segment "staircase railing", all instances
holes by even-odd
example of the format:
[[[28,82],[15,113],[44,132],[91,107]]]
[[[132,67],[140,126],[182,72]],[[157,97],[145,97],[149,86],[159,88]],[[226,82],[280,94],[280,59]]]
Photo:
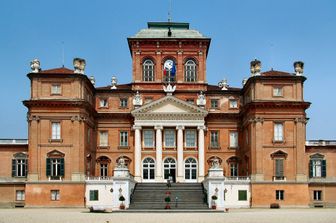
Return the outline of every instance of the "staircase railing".
[[[130,195],[130,204],[132,202],[136,188],[138,183],[136,183]]]

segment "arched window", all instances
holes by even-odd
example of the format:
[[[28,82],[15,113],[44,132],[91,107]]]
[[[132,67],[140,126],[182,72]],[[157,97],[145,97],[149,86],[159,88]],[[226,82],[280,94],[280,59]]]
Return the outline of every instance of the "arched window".
[[[192,60],[188,60],[185,64],[185,81],[188,82],[195,82],[197,81],[196,70],[196,63]]]
[[[164,179],[168,179],[170,174],[172,177],[174,182],[175,182],[176,174],[176,161],[172,158],[169,157],[164,160]]]
[[[147,60],[144,61],[143,66],[143,81],[154,81],[154,64],[152,60],[147,59]]]
[[[197,163],[195,159],[193,158],[189,158],[185,160],[185,180],[196,180],[197,174]]]
[[[143,179],[146,180],[153,180],[155,177],[155,163],[154,159],[153,159],[149,157],[148,157],[143,160]]]
[[[109,163],[111,163],[111,161],[108,157],[104,156],[99,157],[97,160],[96,160],[99,166],[98,165],[99,169],[99,176],[103,178],[109,177],[108,176]]]
[[[237,177],[239,172],[238,165],[239,161],[238,157],[232,156],[234,157],[230,157],[227,161],[228,165],[229,163],[230,175],[232,177]]]

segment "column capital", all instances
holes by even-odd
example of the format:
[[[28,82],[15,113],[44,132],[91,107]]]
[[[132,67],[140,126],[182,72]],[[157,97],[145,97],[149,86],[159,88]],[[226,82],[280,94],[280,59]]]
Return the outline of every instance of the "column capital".
[[[204,130],[205,131],[206,130],[206,126],[202,125],[203,126],[197,126],[197,129],[200,130]]]
[[[141,130],[143,128],[141,126],[137,125],[133,125],[133,130]]]
[[[178,130],[184,130],[184,126],[180,125],[177,125],[176,128]]]
[[[163,128],[163,126],[161,125],[158,125],[154,126],[154,129],[157,130],[162,130]]]

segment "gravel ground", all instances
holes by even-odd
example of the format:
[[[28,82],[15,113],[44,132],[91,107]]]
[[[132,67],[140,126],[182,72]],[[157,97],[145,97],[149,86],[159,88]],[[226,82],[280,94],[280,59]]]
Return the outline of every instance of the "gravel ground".
[[[232,210],[228,213],[177,213],[106,213],[89,213],[87,209],[42,208],[44,209],[0,209],[0,223],[46,223],[65,223],[69,222],[90,223],[109,223],[120,222],[124,223],[128,222],[137,223],[137,222],[152,223],[180,222],[193,223],[201,223],[206,222],[217,223],[262,223],[266,222],[279,223],[336,223],[336,209],[280,209],[276,210],[264,209],[240,209]]]

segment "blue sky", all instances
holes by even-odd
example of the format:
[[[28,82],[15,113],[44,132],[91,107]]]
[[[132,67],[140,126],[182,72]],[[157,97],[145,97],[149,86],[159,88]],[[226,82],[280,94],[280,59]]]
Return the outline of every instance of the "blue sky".
[[[336,70],[333,66],[336,61],[336,1],[330,0],[283,0],[279,1],[263,0],[211,0],[172,0],[172,20],[178,22],[189,22],[191,27],[200,31],[212,39],[207,62],[207,78],[209,83],[216,84],[223,78],[227,78],[231,86],[240,87],[242,79],[249,76],[249,62],[256,57],[262,61],[263,71],[272,69],[292,72],[295,59],[305,61],[305,100],[313,103],[308,111],[307,139],[336,139],[335,98]],[[131,82],[131,60],[126,38],[133,35],[142,28],[146,28],[148,21],[166,21],[170,0],[146,0],[140,1],[123,0],[75,1],[65,0],[49,1],[45,0],[23,1],[15,0],[1,1],[0,3],[0,54],[1,72],[0,95],[1,99],[0,120],[0,138],[27,138],[26,109],[21,102],[30,97],[30,83],[26,75],[30,70],[29,63],[34,58],[40,58],[42,69],[50,69],[62,66],[62,42],[64,42],[65,56],[65,66],[72,69],[72,58],[77,57],[85,58],[87,62],[86,73],[96,77],[97,86],[104,86],[109,84],[112,75],[116,75],[120,83]]]

